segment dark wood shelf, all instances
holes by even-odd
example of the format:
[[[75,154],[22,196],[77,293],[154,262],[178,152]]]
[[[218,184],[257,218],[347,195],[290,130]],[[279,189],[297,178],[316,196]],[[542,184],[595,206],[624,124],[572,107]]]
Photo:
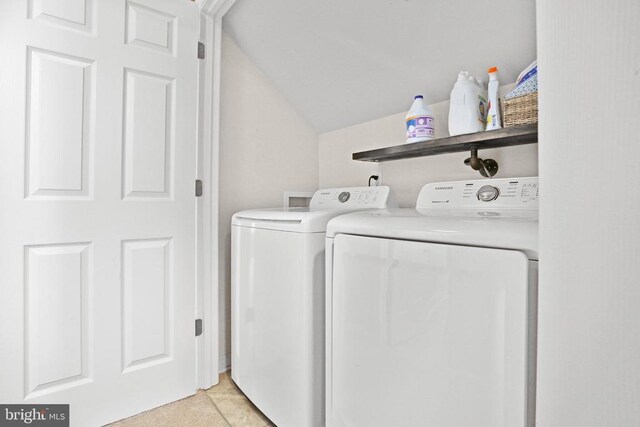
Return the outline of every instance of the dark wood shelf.
[[[435,155],[448,153],[469,151],[471,148],[484,149],[513,146],[526,144],[537,143],[538,137],[537,124],[527,125],[471,134],[459,135],[422,142],[405,144],[366,151],[353,153],[352,160],[378,162]]]

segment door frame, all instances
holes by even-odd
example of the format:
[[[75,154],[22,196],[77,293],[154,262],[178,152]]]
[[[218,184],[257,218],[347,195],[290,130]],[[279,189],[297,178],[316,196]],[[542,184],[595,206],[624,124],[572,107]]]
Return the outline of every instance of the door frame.
[[[196,272],[197,270],[196,295],[196,317],[203,320],[203,334],[196,339],[196,365],[197,387],[205,389],[219,383],[219,270],[219,164],[220,128],[220,97],[222,18],[237,0],[196,0],[200,8],[200,40],[205,46],[205,59],[200,62],[199,73],[197,178],[203,181],[202,197],[197,200]]]

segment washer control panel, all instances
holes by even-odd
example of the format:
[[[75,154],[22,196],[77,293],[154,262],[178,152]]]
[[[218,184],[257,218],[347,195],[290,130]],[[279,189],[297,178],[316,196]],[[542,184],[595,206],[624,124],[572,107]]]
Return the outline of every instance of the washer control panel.
[[[476,208],[482,209],[490,206],[497,209],[504,208],[537,209],[539,196],[538,189],[538,177],[528,177],[526,178],[513,178],[489,179],[470,181],[460,181],[428,184],[423,187],[417,200],[417,208],[444,208],[453,209]]]
[[[398,207],[388,186],[377,186],[375,187],[357,187],[324,189],[315,192],[310,204],[310,209],[343,209],[376,208],[387,208]]]

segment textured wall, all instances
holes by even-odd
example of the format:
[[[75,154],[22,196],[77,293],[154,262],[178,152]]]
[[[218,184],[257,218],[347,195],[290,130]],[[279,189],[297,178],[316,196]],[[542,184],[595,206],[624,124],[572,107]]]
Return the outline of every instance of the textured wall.
[[[251,208],[282,206],[284,190],[315,191],[318,186],[318,136],[241,50],[225,35],[223,39],[221,94],[220,176],[220,269],[219,306],[220,349],[222,370],[228,362],[230,351],[230,223],[232,215],[238,211]]]

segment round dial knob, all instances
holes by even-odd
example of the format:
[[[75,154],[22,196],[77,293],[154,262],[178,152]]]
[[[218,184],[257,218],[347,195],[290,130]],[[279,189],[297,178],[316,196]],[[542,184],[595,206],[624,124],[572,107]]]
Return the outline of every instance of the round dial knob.
[[[492,201],[498,198],[499,194],[499,188],[489,185],[485,185],[478,190],[477,195],[478,200],[486,202]]]
[[[344,203],[349,200],[350,196],[350,193],[348,192],[341,192],[338,196],[338,200],[340,203]]]

